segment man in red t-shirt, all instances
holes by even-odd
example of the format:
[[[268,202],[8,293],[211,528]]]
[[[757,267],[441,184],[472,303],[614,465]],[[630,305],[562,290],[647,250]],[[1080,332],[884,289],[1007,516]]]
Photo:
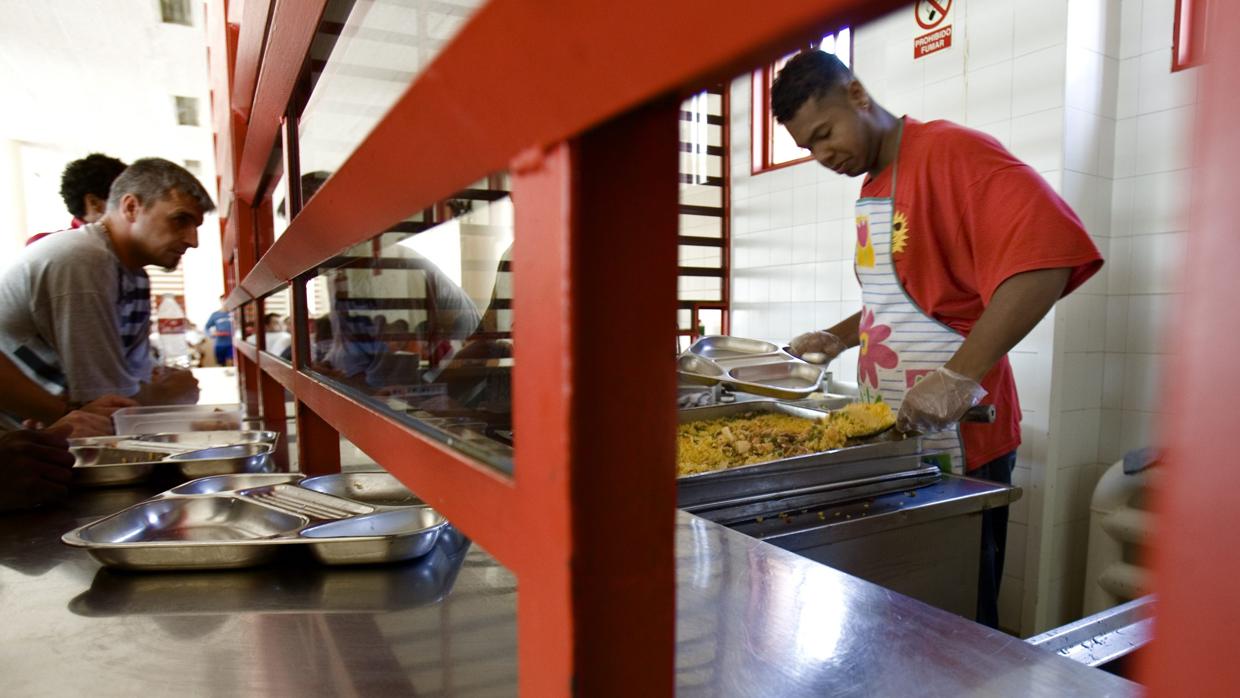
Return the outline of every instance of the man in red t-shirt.
[[[70,162],[62,173],[60,192],[66,206],[73,217],[67,230],[78,228],[89,223],[93,223],[103,216],[112,183],[128,167],[123,161],[100,153],[92,153],[86,157]],[[53,233],[42,232],[32,236],[26,241],[27,246]]]
[[[801,334],[790,343],[795,353],[820,352],[829,360],[851,346],[861,346],[859,381],[864,396],[899,403],[899,427],[930,433],[958,430],[956,456],[967,474],[1009,484],[1020,439],[1020,409],[1007,352],[1042,319],[1058,299],[1080,286],[1102,266],[1101,256],[1073,212],[1033,169],[1015,158],[991,137],[946,121],[919,122],[894,116],[882,108],[834,55],[810,50],[790,59],[772,85],[772,110],[791,136],[822,165],[849,177],[865,175],[858,210],[857,274],[862,286],[863,310],[828,329]],[[984,513],[978,621],[997,627],[997,594],[1002,572],[1007,508]],[[996,406],[997,423],[957,425],[966,411],[983,400]]]

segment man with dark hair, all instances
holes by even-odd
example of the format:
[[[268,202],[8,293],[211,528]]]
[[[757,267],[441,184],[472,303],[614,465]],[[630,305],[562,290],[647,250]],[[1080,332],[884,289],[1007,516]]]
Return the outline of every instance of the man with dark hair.
[[[186,250],[197,246],[197,229],[214,205],[199,181],[185,169],[164,159],[138,159],[117,178],[110,190],[105,214],[96,222],[84,226],[80,234],[55,236],[28,248],[0,277],[0,353],[51,395],[64,395],[70,407],[110,394],[132,397],[144,404],[191,403],[197,401],[197,383],[189,371],[153,370],[148,336],[151,310],[149,283],[144,266],[153,264],[168,269],[175,268]]]
[[[73,217],[69,229],[75,229],[98,220],[104,214],[111,184],[126,168],[125,162],[97,152],[67,164],[62,174],[60,192],[67,208]],[[36,234],[27,240],[27,245],[51,234],[50,232]]]
[[[1007,352],[1045,316],[1057,300],[1079,287],[1102,266],[1102,259],[1077,217],[1037,174],[989,136],[946,121],[920,122],[885,111],[835,55],[809,50],[789,60],[772,85],[772,110],[794,140],[822,165],[848,177],[865,176],[856,210],[855,270],[862,289],[862,310],[830,328],[801,334],[790,343],[795,353],[830,360],[849,347],[859,346],[858,383],[863,401],[885,401],[898,410],[898,427],[924,432],[926,444],[949,455],[951,470],[1009,484],[1020,439],[1021,413]],[[1007,507],[984,512],[977,620],[997,627],[997,594],[1002,572]],[[958,425],[963,413],[989,396],[998,413],[992,425]]]

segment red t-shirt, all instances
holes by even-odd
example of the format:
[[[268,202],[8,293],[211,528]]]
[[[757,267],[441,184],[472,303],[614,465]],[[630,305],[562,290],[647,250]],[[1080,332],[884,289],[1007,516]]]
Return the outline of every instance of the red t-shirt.
[[[898,157],[895,208],[908,219],[903,250],[892,254],[897,275],[914,302],[928,315],[967,336],[998,287],[1012,275],[1040,269],[1072,268],[1064,296],[1077,288],[1102,267],[1103,259],[1076,215],[1034,170],[1017,159],[992,137],[947,121],[919,122],[906,118]],[[1010,364],[1005,356],[981,381],[988,394],[983,403],[996,405],[997,417],[994,425],[961,424],[968,471],[1016,449],[1020,442],[1021,411]],[[876,177],[867,178],[860,193],[864,197],[890,197],[892,173],[890,165]]]
[[[25,245],[28,246],[40,239],[59,231],[52,231],[35,234],[26,241]],[[76,229],[86,224],[85,222],[75,216],[71,219],[71,224],[68,229]]]

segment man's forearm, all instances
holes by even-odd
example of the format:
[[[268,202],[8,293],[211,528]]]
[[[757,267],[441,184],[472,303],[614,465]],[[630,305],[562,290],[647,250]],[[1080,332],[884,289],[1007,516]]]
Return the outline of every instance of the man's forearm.
[[[1058,268],[1025,272],[1011,277],[999,286],[968,337],[945,367],[979,382],[1001,358],[1036,326],[1062,296],[1070,275],[1070,269]]]
[[[859,336],[860,311],[833,326],[826,330],[844,342],[846,346],[851,347],[859,346],[860,341]]]
[[[52,423],[66,413],[68,406],[64,398],[53,395],[25,375],[5,355],[0,355],[0,383],[6,387],[0,391],[0,409],[23,419],[32,419],[48,424]]]

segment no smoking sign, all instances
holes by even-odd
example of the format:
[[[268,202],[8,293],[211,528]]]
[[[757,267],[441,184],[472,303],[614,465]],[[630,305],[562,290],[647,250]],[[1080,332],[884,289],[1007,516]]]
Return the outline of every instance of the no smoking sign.
[[[952,25],[947,22],[948,16],[953,0],[917,0],[914,8],[917,24],[924,30],[930,30],[929,33],[918,36],[914,39],[914,59],[918,59],[935,52],[951,47]]]

